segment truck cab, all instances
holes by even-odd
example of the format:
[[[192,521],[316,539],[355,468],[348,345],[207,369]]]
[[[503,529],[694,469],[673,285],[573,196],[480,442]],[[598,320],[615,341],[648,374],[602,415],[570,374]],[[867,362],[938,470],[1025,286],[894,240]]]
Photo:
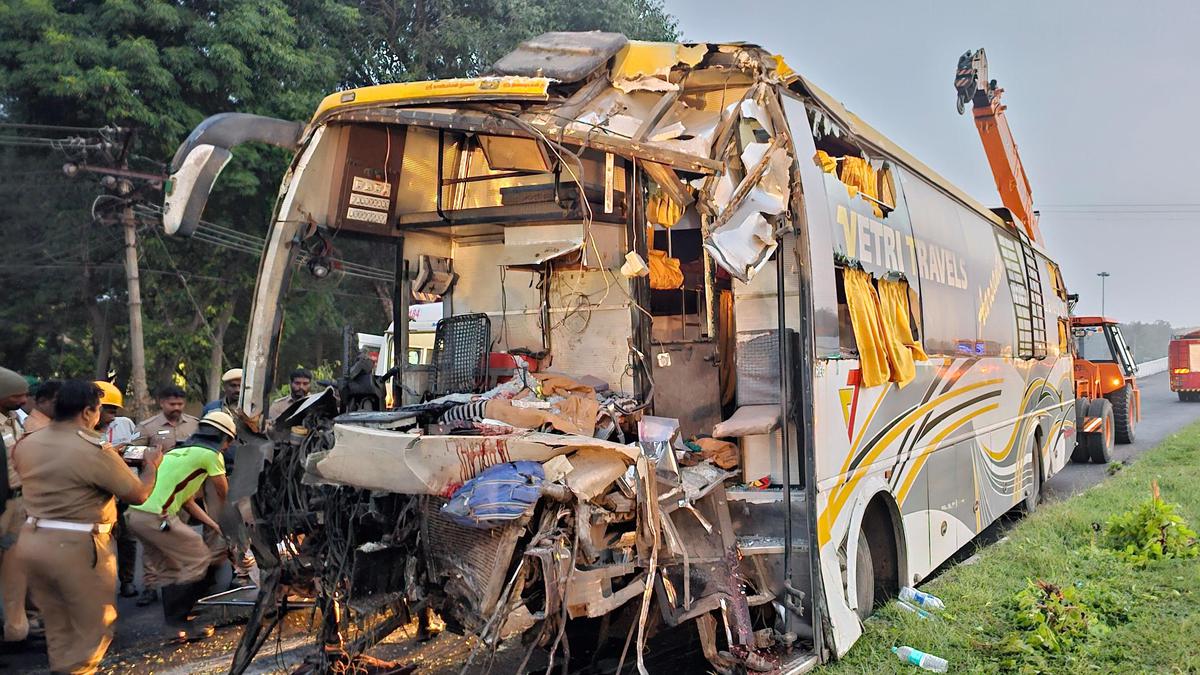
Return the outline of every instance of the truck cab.
[[[1071,318],[1073,342],[1077,416],[1078,444],[1072,459],[1078,462],[1106,463],[1110,460],[1113,443],[1130,443],[1134,442],[1136,425],[1140,418],[1140,392],[1136,384],[1137,366],[1115,320],[1100,315]]]

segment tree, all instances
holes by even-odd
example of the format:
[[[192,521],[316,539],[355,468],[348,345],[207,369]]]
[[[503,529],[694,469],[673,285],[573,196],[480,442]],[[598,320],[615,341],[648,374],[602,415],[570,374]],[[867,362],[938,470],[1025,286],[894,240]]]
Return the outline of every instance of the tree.
[[[178,143],[204,118],[227,110],[306,120],[324,95],[337,89],[390,81],[475,75],[522,40],[550,30],[611,30],[642,39],[675,39],[675,22],[656,0],[411,0],[293,0],[164,1],[160,0],[0,0],[0,122],[96,128],[118,126],[137,130],[130,160],[139,171],[163,172]],[[71,182],[57,173],[65,155],[45,149],[0,153],[0,194],[8,207],[0,212],[0,286],[6,293],[0,308],[0,362],[40,376],[103,376],[113,369],[124,383],[128,372],[119,233],[93,224],[93,210],[103,216],[121,203],[113,199],[95,200],[101,189],[91,182]],[[208,395],[217,372],[240,362],[257,260],[245,251],[220,249],[199,241],[167,240],[157,234],[155,214],[139,208],[148,375],[152,387],[173,379],[185,381],[195,395]],[[284,328],[279,370],[340,359],[342,325],[380,333],[389,321],[388,299],[367,279],[339,278],[320,283],[298,276]],[[279,148],[240,146],[208,204],[206,219],[254,236],[262,237],[288,157]],[[338,241],[341,255],[384,268],[387,260],[371,260],[371,248]],[[48,130],[40,134],[62,137],[75,132]],[[112,141],[113,132],[88,132]],[[16,133],[0,126],[0,137]]]

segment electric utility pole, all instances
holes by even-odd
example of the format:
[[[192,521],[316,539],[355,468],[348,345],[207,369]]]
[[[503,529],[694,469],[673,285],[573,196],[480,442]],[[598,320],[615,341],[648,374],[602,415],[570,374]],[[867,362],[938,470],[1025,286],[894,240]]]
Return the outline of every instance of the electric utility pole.
[[[123,231],[124,249],[124,263],[127,285],[129,324],[130,379],[132,387],[132,400],[125,406],[134,419],[141,420],[148,416],[150,401],[146,372],[145,347],[137,240],[137,222],[133,205],[144,198],[143,189],[160,190],[163,180],[163,175],[129,170],[128,161],[133,139],[132,130],[117,129],[125,134],[116,156],[109,151],[115,144],[106,144],[102,146],[106,166],[72,162],[65,164],[62,170],[70,178],[84,172],[100,176],[100,185],[121,202],[117,220]]]
[[[147,384],[139,268],[138,261],[136,222],[131,202],[126,202],[122,210],[121,223],[124,233],[125,256],[124,261],[127,283],[130,336],[131,380],[133,391],[133,402],[129,408],[135,420],[144,420],[147,416],[150,397]]]

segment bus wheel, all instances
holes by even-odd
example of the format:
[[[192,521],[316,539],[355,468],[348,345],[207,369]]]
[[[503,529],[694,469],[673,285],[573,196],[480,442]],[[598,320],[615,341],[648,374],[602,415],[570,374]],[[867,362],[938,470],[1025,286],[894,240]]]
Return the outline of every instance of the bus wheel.
[[[1136,438],[1134,411],[1134,397],[1128,385],[1110,393],[1107,397],[1112,405],[1115,424],[1115,438],[1117,443],[1126,444],[1133,443]]]
[[[857,596],[857,613],[860,618],[865,620],[873,613],[875,596],[874,565],[869,543],[864,530],[860,528],[858,535],[858,541],[855,565],[855,573]]]
[[[1023,502],[1023,511],[1027,514],[1031,514],[1036,511],[1038,505],[1041,501],[1042,497],[1042,490],[1041,451],[1039,439],[1036,435],[1032,441],[1031,460],[1032,470],[1031,489],[1029,495],[1026,496]]]
[[[1086,441],[1090,458],[1093,463],[1105,464],[1111,461],[1115,435],[1113,406],[1107,399],[1099,398],[1090,402],[1087,416],[1102,419],[1100,428],[1086,436]]]

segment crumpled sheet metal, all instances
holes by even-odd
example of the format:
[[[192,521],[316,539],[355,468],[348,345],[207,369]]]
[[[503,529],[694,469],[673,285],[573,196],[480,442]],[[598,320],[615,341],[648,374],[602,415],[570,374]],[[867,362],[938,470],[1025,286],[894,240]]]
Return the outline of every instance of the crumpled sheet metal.
[[[790,193],[790,171],[793,161],[785,143],[751,143],[742,151],[741,158],[748,171],[746,176],[729,196],[729,182],[726,175],[717,180],[713,195],[718,206],[723,209],[712,232],[705,238],[704,245],[716,262],[733,276],[742,281],[749,281],[765,265],[777,247],[775,230],[768,218],[786,212]]]
[[[639,90],[660,91],[672,91],[678,89],[678,85],[669,81],[671,70],[678,65],[692,67],[700,63],[709,50],[709,44],[686,45],[675,43],[647,42],[630,42],[616,56],[610,74],[613,86],[626,92]]]
[[[402,494],[447,495],[486,468],[504,462],[527,460],[540,462],[584,448],[590,448],[632,461],[640,454],[638,448],[588,437],[531,432],[492,436],[442,436],[418,435],[339,424],[334,425],[335,442],[333,448],[321,458],[309,463],[307,480]]]

